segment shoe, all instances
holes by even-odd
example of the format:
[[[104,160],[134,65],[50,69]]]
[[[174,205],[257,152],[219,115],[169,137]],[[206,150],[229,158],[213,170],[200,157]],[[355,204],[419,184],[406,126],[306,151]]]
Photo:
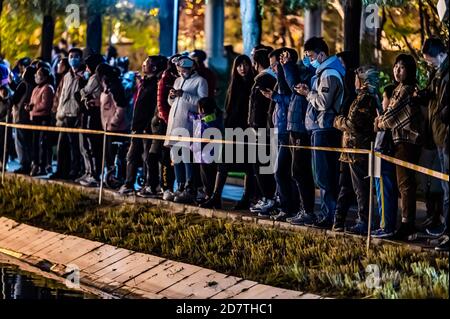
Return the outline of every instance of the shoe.
[[[331,219],[326,216],[321,216],[323,217],[319,217],[313,224],[308,224],[306,223],[305,225],[323,229],[331,229],[333,225]]]
[[[217,194],[213,194],[211,197],[201,204],[200,203],[199,207],[204,208],[209,208],[209,209],[213,208],[218,209],[222,209],[222,201],[219,195]]]
[[[272,216],[274,216],[278,214],[278,211],[276,210],[264,210],[266,211],[262,211],[258,212],[257,216],[261,218],[267,219],[270,218],[271,220]]]
[[[356,223],[356,224],[351,227],[347,230],[347,233],[359,235],[367,235],[368,227],[365,223],[359,222]]]
[[[435,248],[436,251],[449,251],[449,236],[444,236],[444,240],[437,246]]]
[[[86,187],[99,187],[99,183],[93,176],[89,175],[87,177],[79,181],[79,184]]]
[[[426,233],[431,236],[435,237],[439,237],[443,235],[446,230],[446,225],[442,223],[440,223],[434,227],[426,228]]]
[[[195,198],[196,203],[200,204],[205,202],[208,198],[206,194],[203,189],[204,188],[199,188],[197,191],[196,200]]]
[[[344,232],[345,228],[345,220],[342,219],[344,218],[336,218],[335,216],[335,220],[334,223],[332,227],[332,231],[337,232]]]
[[[195,202],[196,194],[194,193],[189,189],[185,189],[185,190],[174,197],[174,202],[178,203],[187,204],[191,204]]]
[[[305,225],[309,225],[313,224],[316,220],[316,216],[313,214],[306,213],[304,210],[302,210],[298,212],[297,215],[292,218],[287,218],[286,221],[293,225],[301,225],[301,226]]]
[[[417,231],[413,225],[409,223],[402,223],[400,227],[395,233],[393,237],[393,239],[398,240],[405,241],[409,240],[409,237],[417,232]]]
[[[46,173],[48,174],[52,174],[53,173],[53,169],[51,165],[48,165],[45,169]]]
[[[125,196],[130,195],[134,193],[134,189],[125,184],[121,186],[118,192],[120,195],[124,195]]]
[[[171,191],[167,189],[163,193],[162,199],[165,201],[173,201],[176,194]]]
[[[89,177],[89,175],[90,174],[86,173],[80,177],[76,179],[75,178],[75,183],[79,183],[78,184],[83,180]]]
[[[392,231],[387,231],[383,229],[379,228],[381,229],[376,230],[371,232],[371,236],[374,238],[386,239],[391,238],[394,236],[394,232]]]
[[[157,198],[159,194],[157,191],[148,186],[142,188],[135,194],[138,196],[144,198]]]
[[[30,173],[30,176],[34,177],[36,176],[40,176],[47,175],[46,171],[38,166],[33,166]]]
[[[282,210],[278,210],[276,214],[270,216],[271,220],[278,221],[280,221],[285,222],[288,217],[289,219],[290,215]]]
[[[267,199],[263,198],[262,200],[258,201],[258,203],[249,209],[253,213],[261,213],[265,214],[266,213],[274,207],[275,203],[275,201],[271,199]]]

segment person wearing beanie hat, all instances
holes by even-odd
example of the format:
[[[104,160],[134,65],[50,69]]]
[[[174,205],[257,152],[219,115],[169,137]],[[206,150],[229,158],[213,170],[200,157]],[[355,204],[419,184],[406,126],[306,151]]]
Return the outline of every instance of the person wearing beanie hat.
[[[347,116],[341,115],[336,116],[334,123],[334,127],[343,132],[342,143],[342,148],[370,149],[372,143],[375,139],[375,134],[373,130],[373,124],[381,106],[378,95],[379,71],[373,66],[362,66],[356,70],[355,86],[358,94],[356,98],[351,105]],[[350,232],[361,235],[367,234],[368,228],[369,194],[369,180],[365,178],[368,170],[368,160],[366,154],[355,154],[341,153],[340,161],[349,163],[352,183],[357,199],[358,209],[358,218],[354,226],[347,230]],[[334,228],[343,228],[346,218],[343,213],[335,215]]]
[[[177,181],[185,185],[185,190],[173,199],[177,202],[192,203],[195,199],[197,191],[193,182],[193,167],[191,161],[185,158],[177,162],[175,159],[180,149],[186,154],[190,154],[189,143],[182,143],[169,139],[173,135],[179,135],[180,130],[187,131],[192,137],[193,129],[193,123],[189,119],[189,112],[197,112],[197,104],[200,99],[208,96],[208,83],[205,78],[200,76],[193,67],[195,62],[188,57],[182,56],[174,60],[180,77],[175,80],[173,88],[169,93],[168,103],[171,105],[168,121],[168,126],[166,134],[166,140],[164,144],[167,147],[171,147],[171,155],[172,159],[175,163],[175,173]]]

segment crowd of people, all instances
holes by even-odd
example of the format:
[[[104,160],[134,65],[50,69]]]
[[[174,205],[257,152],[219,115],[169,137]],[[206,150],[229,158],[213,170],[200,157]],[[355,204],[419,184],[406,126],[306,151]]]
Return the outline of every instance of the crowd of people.
[[[198,205],[205,208],[222,208],[222,194],[229,171],[245,173],[243,196],[234,209],[247,210],[263,218],[363,235],[368,233],[370,192],[367,154],[334,152],[306,149],[297,146],[368,149],[375,143],[376,151],[416,165],[425,150],[435,150],[440,171],[448,175],[448,52],[443,42],[436,37],[426,40],[422,49],[423,58],[430,66],[428,86],[424,89],[418,89],[416,60],[409,54],[398,54],[393,67],[394,82],[380,89],[380,70],[374,65],[354,65],[351,51],[331,55],[324,38],[314,37],[305,42],[303,59],[295,49],[256,45],[250,56],[240,55],[234,59],[224,107],[216,103],[217,75],[205,65],[206,53],[198,50],[168,57],[151,55],[143,61],[141,72],[130,72],[127,57],[108,57],[98,54],[87,54],[75,46],[66,52],[57,49],[51,63],[38,59],[22,58],[11,71],[5,62],[0,63],[0,122],[98,130],[120,133],[161,135],[167,139],[144,139],[136,137],[107,136],[105,168],[102,172],[102,135],[17,129],[13,133],[14,145],[20,166],[14,173],[36,176],[51,174],[50,178],[72,180],[84,186],[97,187],[102,176],[106,186],[124,195],[135,194],[144,197],[161,197],[165,200]],[[418,231],[416,224],[416,206],[417,176],[413,170],[382,161],[381,177],[375,179],[379,216],[371,226],[373,237],[406,240]],[[181,128],[187,130],[191,137],[201,137],[207,128],[254,130],[275,128],[278,145],[274,174],[261,174],[262,161],[251,163],[246,152],[244,162],[213,163],[204,156],[202,143],[186,143],[181,147],[173,147],[177,142],[171,138]],[[448,250],[448,182],[442,181],[439,186],[442,195],[427,202],[428,217],[422,225],[428,234],[440,239],[436,250]],[[348,211],[355,201],[357,208],[357,218],[349,225]],[[320,190],[320,212],[315,211],[315,188]],[[400,196],[401,222],[397,225],[398,200]],[[5,129],[0,126],[0,138],[3,142]],[[57,160],[56,171],[52,168],[52,159]],[[256,135],[258,140],[266,140],[266,136]],[[135,190],[139,175],[141,187]],[[182,156],[182,161],[173,161],[176,156]]]

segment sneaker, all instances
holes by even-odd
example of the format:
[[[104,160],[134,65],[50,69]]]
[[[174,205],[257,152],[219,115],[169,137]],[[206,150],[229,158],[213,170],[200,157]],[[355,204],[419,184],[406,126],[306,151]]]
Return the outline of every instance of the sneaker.
[[[414,226],[414,225],[407,223],[402,223],[400,227],[395,233],[393,237],[393,239],[398,240],[405,241],[409,240],[410,236],[416,233],[417,231]]]
[[[344,232],[345,228],[345,222],[343,221],[335,220],[335,221],[332,227],[332,231],[337,232]]]
[[[165,201],[173,201],[176,194],[168,189],[163,192],[162,200],[163,199]]]
[[[179,203],[187,204],[191,204],[194,203],[196,196],[193,192],[188,189],[185,189],[185,190],[174,197],[174,202]]]
[[[269,214],[267,214],[275,205],[275,201],[271,199],[266,199],[261,202],[262,203],[258,202],[253,208],[250,209],[251,212],[256,213],[256,212],[261,213],[265,215],[269,216]]]
[[[93,176],[89,175],[86,178],[80,181],[79,182],[80,185],[87,187],[99,187],[99,183]]]
[[[391,238],[394,236],[394,232],[392,230],[391,232],[380,228],[381,229],[376,230],[371,232],[371,236],[374,238],[386,239]]]
[[[208,199],[206,194],[203,189],[204,188],[199,188],[197,191],[197,193],[195,201],[199,204],[203,203]]]
[[[435,237],[439,237],[443,235],[446,230],[446,225],[442,223],[440,223],[434,227],[426,228],[426,233],[431,236]]]
[[[148,186],[142,188],[135,194],[138,196],[144,198],[157,198],[159,194],[158,193],[157,191]]]
[[[317,228],[326,229],[331,229],[333,225],[333,223],[330,218],[329,218],[326,216],[322,216],[318,218],[317,219],[314,223],[310,224],[308,224],[306,223],[307,226],[312,226]]]
[[[40,176],[47,175],[46,171],[38,166],[33,166],[32,170],[31,168],[30,176],[34,177],[36,176]]]
[[[368,227],[365,223],[359,222],[358,222],[347,230],[347,233],[359,235],[367,235]]]
[[[282,222],[286,221],[287,217],[288,219],[290,215],[282,210],[278,210],[276,214],[270,216],[271,220],[278,221],[282,221]]]
[[[286,221],[293,225],[309,225],[313,224],[316,220],[316,216],[313,214],[306,213],[306,212],[302,210],[293,218],[291,219],[286,219]]]
[[[261,210],[261,206],[264,204],[265,200],[265,198],[259,200],[258,201],[256,204],[250,206],[250,210],[252,213],[259,212]]]
[[[81,184],[80,183],[81,181],[89,177],[89,175],[90,174],[86,173],[80,177],[76,179],[75,178],[75,183]]]
[[[134,189],[130,187],[125,184],[121,186],[118,192],[121,195],[127,196],[132,194],[134,193]]]
[[[435,248],[436,251],[449,251],[449,236],[444,236],[444,240],[437,246]]]

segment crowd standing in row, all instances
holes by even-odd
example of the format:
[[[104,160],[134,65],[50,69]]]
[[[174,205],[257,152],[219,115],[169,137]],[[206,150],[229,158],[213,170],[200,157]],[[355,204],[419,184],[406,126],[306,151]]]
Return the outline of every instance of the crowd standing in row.
[[[249,210],[262,218],[287,221],[295,225],[307,225],[364,235],[368,230],[369,193],[368,158],[366,154],[319,151],[296,147],[301,146],[366,149],[375,141],[376,151],[417,165],[425,150],[436,149],[438,156],[439,169],[448,175],[448,57],[445,45],[437,38],[427,39],[422,50],[424,60],[433,67],[427,88],[419,91],[416,74],[416,60],[409,54],[398,55],[393,66],[394,83],[380,89],[380,74],[374,65],[353,66],[351,51],[331,55],[323,38],[314,37],[305,42],[303,59],[291,48],[274,49],[263,45],[255,47],[250,57],[241,54],[234,59],[224,108],[216,104],[216,74],[205,66],[206,54],[200,50],[170,57],[150,56],[143,61],[141,73],[128,71],[128,58],[106,57],[99,54],[88,54],[77,48],[71,48],[66,55],[56,47],[52,63],[22,58],[11,72],[5,62],[0,63],[0,121],[41,126],[55,126],[123,133],[161,135],[167,139],[149,139],[108,136],[104,171],[102,171],[102,136],[94,134],[60,133],[14,129],[14,147],[21,166],[14,172],[34,176],[51,174],[51,178],[72,180],[85,186],[97,187],[103,173],[106,186],[126,195],[134,193],[138,171],[142,168],[141,187],[136,194],[143,197],[161,197],[166,200],[218,209],[222,207],[222,194],[228,173],[232,171],[245,173],[244,194],[234,209]],[[207,128],[275,129],[278,147],[275,171],[271,174],[262,174],[260,169],[264,164],[258,159],[251,165],[246,151],[244,163],[217,163],[207,160],[202,151],[204,144],[187,142],[180,148],[173,147],[177,142],[170,138],[181,128],[187,130],[192,137],[201,137]],[[378,203],[377,225],[372,225],[374,237],[404,240],[416,232],[416,173],[412,170],[383,161],[380,178],[375,180]],[[440,191],[444,196],[427,198],[428,217],[423,225],[430,236],[441,238],[437,250],[448,250],[448,182],[441,181]],[[356,199],[357,219],[347,228],[349,208]],[[320,189],[320,212],[315,212],[315,187]],[[401,223],[397,225],[398,196],[400,199]],[[52,158],[57,158],[56,172],[52,170]],[[2,142],[5,131],[3,125],[0,129]],[[182,161],[173,163],[176,156],[182,156]]]

